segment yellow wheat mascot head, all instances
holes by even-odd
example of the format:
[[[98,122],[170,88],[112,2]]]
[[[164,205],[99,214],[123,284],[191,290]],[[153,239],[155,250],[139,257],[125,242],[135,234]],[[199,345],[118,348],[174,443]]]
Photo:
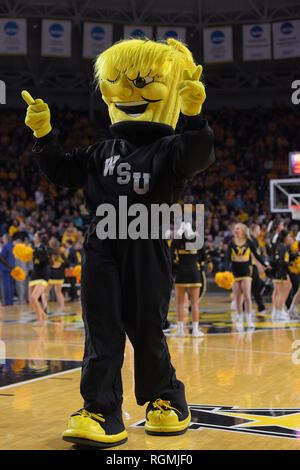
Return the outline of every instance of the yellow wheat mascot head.
[[[94,65],[95,79],[104,100],[108,107],[110,117],[113,124],[122,121],[147,121],[167,124],[175,129],[180,111],[180,97],[176,89],[177,83],[182,80],[183,71],[187,70],[192,74],[197,69],[191,53],[183,43],[171,38],[166,41],[156,42],[151,40],[135,39],[122,40],[106,50],[97,57]]]

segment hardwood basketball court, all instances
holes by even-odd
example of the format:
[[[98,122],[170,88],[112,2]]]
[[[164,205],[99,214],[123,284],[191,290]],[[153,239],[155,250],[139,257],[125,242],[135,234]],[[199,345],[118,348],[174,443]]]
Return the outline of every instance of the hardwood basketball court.
[[[204,338],[180,337],[168,336],[168,342],[174,367],[178,377],[185,382],[188,403],[192,414],[192,421],[189,431],[181,436],[167,437],[148,436],[143,429],[146,405],[142,408],[136,404],[134,396],[133,361],[134,353],[131,345],[127,340],[123,370],[124,404],[124,421],[129,435],[127,443],[110,450],[236,450],[265,449],[295,450],[300,448],[300,320],[288,324],[272,323],[269,315],[257,318],[254,331],[237,332],[231,320],[229,295],[205,295],[201,303],[202,315],[201,320]],[[82,399],[79,392],[80,370],[83,351],[84,334],[79,303],[68,304],[64,315],[57,314],[57,304],[50,303],[51,313],[46,324],[39,326],[34,325],[35,315],[26,304],[2,308],[2,318],[0,324],[1,353],[0,358],[0,401],[1,407],[0,450],[73,450],[73,446],[60,438],[66,427],[68,416],[82,406]],[[173,306],[171,302],[169,317],[170,321],[174,320]]]

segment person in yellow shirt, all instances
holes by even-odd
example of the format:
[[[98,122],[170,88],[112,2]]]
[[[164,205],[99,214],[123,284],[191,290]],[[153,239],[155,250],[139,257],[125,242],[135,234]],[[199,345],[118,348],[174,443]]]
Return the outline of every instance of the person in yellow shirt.
[[[245,210],[241,209],[240,209],[238,214],[237,217],[240,222],[243,223],[247,221],[249,217],[248,213]]]
[[[13,222],[11,226],[9,228],[8,232],[11,237],[19,230],[19,224],[17,220],[13,220]]]

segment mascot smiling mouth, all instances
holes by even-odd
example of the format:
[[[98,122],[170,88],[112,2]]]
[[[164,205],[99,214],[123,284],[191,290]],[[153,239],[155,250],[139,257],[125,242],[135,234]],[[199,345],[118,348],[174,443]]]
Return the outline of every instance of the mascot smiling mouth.
[[[162,100],[151,100],[147,99],[147,100],[143,98],[143,100],[136,101],[122,102],[116,102],[114,103],[116,108],[122,111],[131,117],[138,117],[143,114],[146,110],[149,103],[161,101]]]

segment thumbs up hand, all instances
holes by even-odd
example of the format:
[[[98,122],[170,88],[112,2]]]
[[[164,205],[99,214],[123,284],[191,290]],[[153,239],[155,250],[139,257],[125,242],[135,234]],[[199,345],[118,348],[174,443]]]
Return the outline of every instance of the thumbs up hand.
[[[23,99],[28,105],[27,112],[25,120],[25,124],[32,129],[36,138],[40,138],[48,134],[52,129],[50,122],[50,111],[48,105],[41,99],[34,99],[25,89],[21,94]]]

